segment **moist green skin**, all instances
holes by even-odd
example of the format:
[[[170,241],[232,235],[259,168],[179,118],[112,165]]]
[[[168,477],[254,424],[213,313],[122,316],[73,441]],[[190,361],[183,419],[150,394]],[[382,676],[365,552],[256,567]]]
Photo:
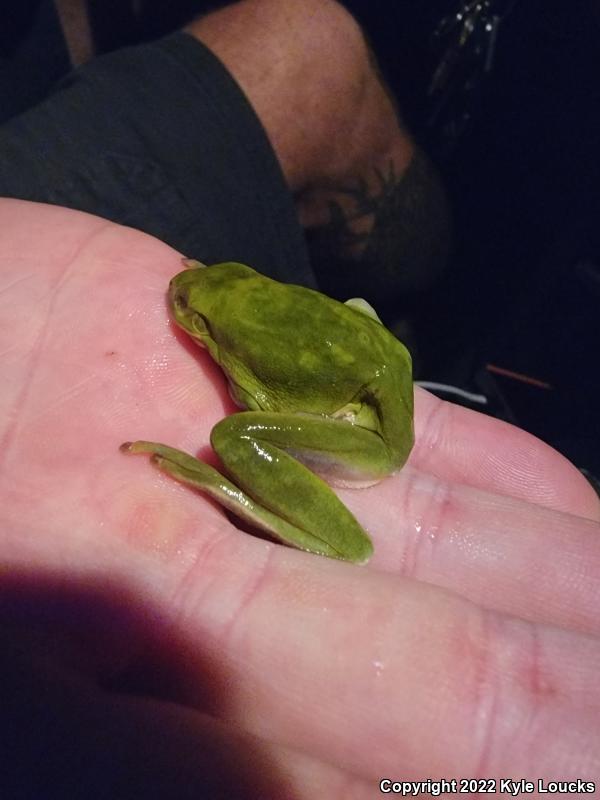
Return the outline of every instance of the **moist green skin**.
[[[125,443],[121,448],[129,452],[150,452],[159,466],[174,477],[209,494],[234,513],[290,545],[324,555],[362,563],[369,559],[373,544],[365,531],[314,469],[339,484],[372,484],[404,465],[413,444],[413,391],[410,355],[404,346],[383,326],[370,306],[353,300],[343,304],[313,290],[274,281],[239,263],[225,263],[206,267],[196,262],[186,262],[190,267],[173,278],[169,287],[171,310],[176,323],[209,352],[228,377],[232,397],[245,411],[224,418],[211,431],[211,441],[231,481],[203,462],[170,447],[150,442]]]

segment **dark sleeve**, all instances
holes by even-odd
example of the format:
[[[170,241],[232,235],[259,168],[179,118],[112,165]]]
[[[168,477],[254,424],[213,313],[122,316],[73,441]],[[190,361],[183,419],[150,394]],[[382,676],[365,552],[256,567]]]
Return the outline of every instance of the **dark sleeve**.
[[[124,49],[101,57],[72,73],[47,100],[0,126],[0,195],[55,204],[86,211],[141,230],[160,238],[187,255],[209,263],[237,259],[277,278],[315,286],[303,234],[296,217],[293,201],[268,138],[245,95],[218,59],[192,36],[178,32],[156,42]]]

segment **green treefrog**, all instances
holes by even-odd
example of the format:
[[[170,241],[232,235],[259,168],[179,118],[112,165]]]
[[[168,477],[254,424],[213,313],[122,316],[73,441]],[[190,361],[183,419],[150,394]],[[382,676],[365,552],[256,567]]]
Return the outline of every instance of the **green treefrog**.
[[[209,495],[240,518],[288,544],[315,553],[364,564],[372,553],[372,540],[321,476],[340,486],[372,485],[404,464],[413,444],[413,391],[410,354],[384,326],[367,302],[356,298],[343,304],[311,289],[276,282],[237,262],[207,266],[185,259],[187,269],[170,280],[169,302],[175,322],[209,353],[226,374],[233,400],[245,410],[226,417],[211,430],[211,442],[229,478],[200,460],[166,445],[146,441],[128,442],[120,447],[125,452],[153,454],[153,461],[171,476]]]

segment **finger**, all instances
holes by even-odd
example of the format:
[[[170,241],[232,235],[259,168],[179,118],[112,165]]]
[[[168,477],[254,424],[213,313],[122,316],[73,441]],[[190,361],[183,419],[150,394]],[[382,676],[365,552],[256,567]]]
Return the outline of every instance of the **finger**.
[[[0,672],[3,678],[0,688],[4,730],[11,735],[2,737],[3,797],[58,797],[81,798],[110,797],[195,798],[281,799],[313,800],[316,796],[362,798],[372,797],[373,787],[335,767],[288,748],[281,748],[247,735],[208,716],[175,704],[101,689],[67,663],[61,664],[60,654],[47,640],[35,642],[3,627]]]
[[[462,483],[475,487],[504,494],[554,509],[600,521],[600,501],[589,483],[568,460],[537,438],[516,427],[484,415],[441,400],[415,386],[415,446],[410,461],[416,468],[449,482]]]
[[[543,622],[594,634],[600,634],[598,607],[600,596],[600,524],[508,497],[437,479],[409,468],[367,491],[343,491],[342,499],[366,526],[375,543],[375,552],[369,566],[448,588],[484,607],[534,621]]]
[[[368,778],[393,773],[406,777],[475,775],[479,777],[516,774],[563,778],[594,777],[600,767],[600,733],[596,722],[600,704],[597,676],[600,665],[600,642],[552,627],[538,626],[490,613],[446,592],[427,585],[300,554],[265,544],[263,563],[250,565],[247,551],[240,560],[223,540],[205,552],[180,584],[175,615],[190,641],[206,654],[208,650],[227,689],[224,695],[207,697],[194,682],[194,666],[189,660],[188,701],[209,704],[211,711],[261,737],[319,756],[326,752],[331,762]],[[176,587],[166,589],[171,599]]]
[[[581,779],[598,774],[600,747],[598,727],[600,644],[594,639],[485,612],[458,597],[425,584],[304,554],[233,533],[227,525],[210,530],[206,539],[180,530],[165,561],[165,550],[136,560],[129,548],[93,548],[91,540],[77,555],[77,575],[81,586],[100,585],[106,594],[120,569],[128,577],[129,593],[148,628],[167,627],[170,639],[159,653],[178,665],[171,680],[158,680],[152,655],[133,647],[138,664],[149,658],[145,673],[160,696],[195,706],[265,741],[305,753],[370,781],[387,774],[408,779],[472,775],[480,777],[512,774]],[[61,589],[68,585],[64,547],[43,557],[45,568],[62,565]],[[119,633],[120,647],[129,647],[136,637],[111,614],[110,633]],[[125,687],[148,695],[148,684],[134,680],[144,669],[137,666]],[[111,602],[126,610],[128,598],[121,592]]]
[[[599,658],[595,644],[569,633],[502,621],[439,589],[374,570],[363,570],[281,548],[234,531],[218,511],[205,504],[202,518],[199,500],[180,486],[169,484],[134,493],[128,480],[111,485],[110,503],[103,501],[101,469],[97,470],[94,503],[104,509],[99,522],[81,518],[79,503],[63,521],[60,538],[43,535],[56,516],[52,505],[32,504],[32,519],[18,529],[9,517],[13,533],[6,542],[5,555],[32,566],[36,561],[67,576],[73,569],[86,583],[124,574],[152,620],[161,618],[151,611],[155,606],[187,643],[185,649],[170,648],[187,672],[187,679],[174,682],[187,700],[266,740],[306,752],[370,779],[379,774],[478,774],[505,774],[512,762],[522,775],[548,764],[540,760],[543,753],[560,763],[553,735],[565,724],[579,752],[595,766],[578,740],[600,749],[583,706],[598,707],[596,679]],[[198,660],[208,660],[220,686],[208,692]],[[541,750],[527,753],[530,769],[526,770],[525,747],[518,734],[522,723]],[[495,760],[487,755],[486,742],[494,741]],[[571,749],[562,754],[569,764],[576,756]]]

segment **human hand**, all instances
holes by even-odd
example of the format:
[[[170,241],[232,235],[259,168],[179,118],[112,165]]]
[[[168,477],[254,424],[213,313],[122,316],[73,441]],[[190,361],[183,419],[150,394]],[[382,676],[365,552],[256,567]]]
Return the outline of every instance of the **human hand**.
[[[2,450],[0,496],[4,690],[5,752],[15,786],[41,786],[38,796],[62,796],[247,797],[379,797],[379,779],[416,780],[431,778],[597,779],[600,775],[598,597],[600,571],[598,499],[583,478],[555,452],[521,431],[417,392],[416,445],[407,469],[369,489],[339,492],[373,537],[376,553],[367,567],[357,567],[299,552],[241,533],[212,502],[158,473],[146,460],[123,457],[117,448],[124,439],[151,438],[194,452],[207,443],[210,427],[232,409],[220,370],[168,322],[165,293],[169,278],[180,269],[179,255],[157,240],[97,218],[49,206],[3,201],[0,205],[0,321]]]

